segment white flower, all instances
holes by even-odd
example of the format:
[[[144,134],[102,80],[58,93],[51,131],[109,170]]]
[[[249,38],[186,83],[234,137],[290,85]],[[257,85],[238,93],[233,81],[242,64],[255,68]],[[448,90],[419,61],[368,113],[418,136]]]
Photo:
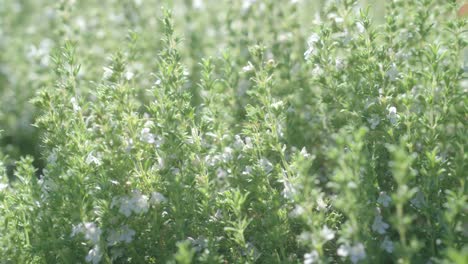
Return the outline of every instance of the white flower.
[[[342,245],[338,248],[337,253],[338,256],[345,257],[350,256],[352,263],[356,263],[361,260],[365,259],[366,256],[365,249],[362,243],[359,243],[351,247],[348,245]]]
[[[90,262],[94,264],[98,264],[100,262],[102,255],[101,251],[99,247],[99,245],[95,245],[88,253],[85,259],[87,261],[85,262]]]
[[[326,17],[331,20],[332,20],[337,24],[343,23],[344,21],[344,19],[337,14],[335,13],[331,13]]]
[[[327,228],[329,227],[325,225],[320,232],[320,234],[325,241],[328,241],[334,239],[335,235],[335,232],[331,229]]]
[[[130,243],[133,239],[134,235],[136,234],[135,230],[134,230],[130,228],[126,225],[125,225],[119,230],[111,230],[108,237],[107,236],[108,245],[114,245],[120,242]]]
[[[0,183],[0,191],[2,191],[6,189],[9,185],[4,183]]]
[[[242,170],[242,175],[250,175],[253,170],[254,169],[250,166],[246,166],[244,170],[243,172]]]
[[[254,70],[255,69],[252,63],[249,61],[247,65],[242,68],[243,72],[250,72]]]
[[[365,32],[365,28],[363,23],[361,22],[357,22],[356,25],[357,28],[359,33],[361,33],[361,34]]]
[[[390,108],[389,106],[388,112],[389,112],[387,116],[387,117],[392,125],[396,125],[397,122],[399,118],[399,114],[398,116],[396,107],[392,106]]]
[[[379,197],[377,200],[377,202],[385,207],[388,207],[392,200],[391,197],[386,194],[386,192],[380,192]]]
[[[304,264],[309,264],[318,263],[319,261],[319,255],[317,251],[315,250],[314,250],[309,253],[306,253],[304,256]]]
[[[298,191],[296,187],[287,179],[285,179],[284,181],[283,179],[284,188],[282,193],[283,197],[290,200],[294,200],[294,198],[298,193]]]
[[[202,9],[206,6],[205,5],[203,0],[193,0],[192,4],[195,10],[196,9]]]
[[[247,149],[251,149],[253,148],[253,144],[251,139],[250,137],[246,137],[245,140],[245,144],[244,148]]]
[[[129,80],[133,79],[134,75],[134,73],[130,71],[126,71],[125,74],[125,76],[126,80],[131,81]]]
[[[343,70],[346,66],[347,64],[345,60],[344,62],[344,60],[340,58],[336,58],[335,61],[335,66],[338,71],[339,71]]]
[[[392,253],[394,249],[394,246],[392,241],[386,236],[384,240],[381,244],[381,248],[388,252],[388,253]]]
[[[216,170],[217,176],[217,178],[220,179],[224,179],[226,178],[228,174],[227,171],[221,168],[219,168]]]
[[[308,153],[306,148],[304,147],[303,147],[300,152],[301,155],[305,158],[311,157],[310,156],[310,154]]]
[[[158,192],[152,192],[150,202],[152,204],[159,204],[167,201],[166,197],[160,193]]]
[[[316,43],[320,41],[320,36],[318,34],[314,33],[311,35],[310,35],[307,41],[308,46],[312,46]]]
[[[104,67],[103,70],[104,71],[103,76],[104,79],[108,79],[113,75],[113,71],[112,69],[108,67]]]
[[[90,165],[90,164],[94,163],[95,165],[100,166],[102,163],[101,159],[100,161],[100,157],[99,152],[95,157],[94,152],[95,151],[91,151],[87,156],[86,161],[85,159],[86,164]]]
[[[271,104],[271,107],[276,110],[277,110],[281,109],[284,105],[283,101],[279,100],[281,101],[277,101]]]
[[[234,148],[235,149],[239,150],[243,148],[244,144],[243,140],[242,139],[239,135],[235,135],[235,140],[233,144]]]
[[[144,128],[143,128],[140,134],[140,140],[149,144],[154,144],[155,142],[155,135],[151,133],[150,132],[150,128],[146,127]]]
[[[395,81],[399,75],[398,69],[397,68],[395,64],[393,63],[390,67],[390,68],[386,73],[387,76],[391,81]]]
[[[79,233],[83,233],[86,240],[87,240],[93,243],[93,244],[97,244],[100,238],[102,232],[101,230],[95,223],[91,222],[85,222],[84,224],[82,223],[78,224],[78,225],[73,227],[71,237],[73,237]]]
[[[320,38],[318,34],[314,33],[307,39],[308,48],[305,52],[304,54],[304,58],[307,60],[313,55],[315,55],[317,50],[316,49],[316,43],[320,41]]]
[[[289,216],[294,218],[297,217],[301,216],[305,211],[305,210],[302,206],[298,205],[296,205],[294,209],[290,212]]]
[[[323,193],[320,193],[320,194],[317,199],[316,201],[317,203],[317,210],[323,210],[327,209],[328,206],[326,202],[324,201],[323,197]]]
[[[375,218],[372,226],[372,230],[380,234],[385,234],[387,229],[389,228],[389,225],[383,221],[383,219],[381,215],[379,213]]]
[[[340,245],[340,246],[337,250],[337,255],[343,257],[347,257],[349,254],[349,246],[345,245]]]
[[[358,243],[358,244],[350,248],[350,257],[352,262],[355,263],[356,263],[361,260],[365,259],[366,255],[364,246],[362,243]]]
[[[312,74],[316,76],[320,76],[324,74],[324,70],[317,64],[312,71]]]
[[[138,214],[142,213],[142,212],[146,213],[149,209],[148,197],[146,195],[142,195],[138,190],[136,190],[132,192],[132,198],[131,202],[133,205],[133,211]]]
[[[140,191],[136,190],[132,192],[132,196],[130,197],[126,196],[115,198],[113,200],[111,204],[111,208],[112,207],[119,205],[119,212],[127,217],[129,217],[132,213],[133,212],[138,214],[145,213],[149,210],[149,201],[148,197],[146,195],[142,195]]]
[[[119,199],[113,200],[111,207],[113,207],[115,201],[117,201],[120,203],[119,212],[127,217],[128,217],[131,215],[132,211],[132,207],[131,200],[126,197],[122,197]]]
[[[380,121],[380,117],[378,115],[374,114],[369,118],[367,120],[369,123],[371,127],[371,129],[374,129],[379,125]]]
[[[242,10],[245,11],[249,9],[257,0],[243,0],[242,5]]]
[[[75,113],[81,110],[81,108],[77,102],[76,98],[74,97],[73,96],[70,100],[71,104],[72,104],[73,110]]]

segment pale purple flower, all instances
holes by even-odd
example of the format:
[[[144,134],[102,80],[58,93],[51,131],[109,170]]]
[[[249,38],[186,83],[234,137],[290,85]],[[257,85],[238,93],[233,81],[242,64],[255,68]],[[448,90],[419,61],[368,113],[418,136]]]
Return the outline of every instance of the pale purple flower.
[[[361,242],[353,246],[345,245],[344,244],[339,247],[336,254],[342,257],[350,257],[352,263],[356,263],[360,261],[361,260],[365,259],[366,255],[364,246]]]
[[[392,200],[391,197],[386,194],[386,192],[380,192],[379,197],[378,196],[377,202],[385,207],[388,207]]]
[[[365,249],[363,244],[362,243],[358,243],[358,244],[350,248],[350,257],[352,262],[355,263],[359,262],[360,260],[364,260],[366,257]]]
[[[391,253],[393,252],[394,248],[393,242],[386,236],[384,240],[381,244],[381,248],[385,250],[386,252]]]
[[[379,213],[375,218],[372,226],[372,230],[380,234],[385,234],[387,229],[389,228],[389,224],[385,223],[383,220],[382,216]]]

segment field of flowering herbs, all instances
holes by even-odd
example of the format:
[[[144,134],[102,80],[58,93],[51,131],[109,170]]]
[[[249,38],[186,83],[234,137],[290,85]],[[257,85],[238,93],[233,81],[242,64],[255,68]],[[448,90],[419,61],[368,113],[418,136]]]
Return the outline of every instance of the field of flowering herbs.
[[[468,264],[468,196],[467,167],[468,77],[467,20],[459,0],[398,0],[376,1],[340,0],[41,0],[0,0],[0,263],[221,263],[415,263]]]

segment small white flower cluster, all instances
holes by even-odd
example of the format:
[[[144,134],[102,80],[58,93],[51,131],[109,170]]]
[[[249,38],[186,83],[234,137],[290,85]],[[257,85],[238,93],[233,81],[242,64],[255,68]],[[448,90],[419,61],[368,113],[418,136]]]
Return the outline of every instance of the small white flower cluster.
[[[86,240],[87,240],[94,244],[98,243],[99,240],[102,232],[100,228],[93,222],[84,222],[86,223],[81,223],[76,226],[73,227],[71,236],[73,237],[80,233],[83,233]]]
[[[81,108],[78,103],[75,97],[73,97],[70,99],[71,105],[72,103],[73,110],[76,114],[78,112],[82,109]]]
[[[84,234],[85,239],[90,242],[93,246],[89,251],[85,258],[86,262],[89,262],[95,264],[99,263],[102,257],[102,253],[98,244],[102,233],[101,229],[93,222],[84,222],[86,223],[81,223],[73,227],[71,237],[73,237],[80,233]]]
[[[325,225],[320,232],[320,236],[322,237],[324,241],[329,241],[334,239],[335,237],[335,232],[326,225]]]
[[[235,135],[234,148],[237,150],[253,149],[253,145],[252,141],[250,137],[245,137],[243,140],[240,135]]]
[[[103,165],[101,160],[102,154],[100,153],[96,153],[95,155],[94,151],[91,151],[87,156],[85,162],[85,163],[89,165],[93,164],[97,166]]]
[[[310,252],[305,254],[304,257],[304,264],[310,264],[319,263],[319,259],[320,260],[318,252],[315,250],[314,250]]]
[[[251,62],[249,61],[246,66],[245,65],[242,69],[242,71],[246,73],[251,72],[255,70],[255,68]]]
[[[243,0],[242,3],[242,9],[244,12],[248,10],[253,5],[258,1],[256,0]]]
[[[326,225],[324,226],[323,226],[319,233],[319,235],[323,243],[334,239],[335,238],[335,234],[336,232],[331,229]],[[311,252],[305,254],[304,257],[304,264],[306,264],[321,263],[319,254],[316,250],[312,250]],[[308,243],[312,243],[312,245],[316,244],[318,241],[316,240],[317,236],[312,235],[312,233],[308,232],[303,232],[298,239],[303,242]]]
[[[134,229],[129,228],[126,224],[119,229],[117,230],[111,230],[107,238],[107,244],[110,246],[115,245],[121,242],[127,243],[127,244],[131,242],[136,233]]]
[[[124,196],[112,199],[111,208],[116,207],[114,206],[119,206],[119,212],[127,217],[129,217],[133,212],[137,214],[146,213],[149,209],[149,200],[148,196],[141,194],[141,192],[135,189],[130,196]]]
[[[389,106],[387,117],[392,125],[396,125],[399,119],[399,114],[398,116],[396,107],[392,106],[390,108]]]
[[[150,144],[154,144],[156,147],[160,147],[163,143],[164,142],[162,138],[151,133],[151,129],[154,125],[155,124],[151,121],[147,121],[144,125],[144,127],[141,131],[140,136],[140,141]]]
[[[150,199],[147,195],[142,194],[139,190],[133,190],[130,196],[125,196],[117,197],[113,198],[111,205],[111,209],[117,206],[119,207],[119,212],[127,217],[129,217],[132,213],[139,214],[148,212],[150,204],[159,204],[167,201],[167,199],[161,194],[157,192],[153,192]]]
[[[306,60],[308,60],[311,56],[316,54],[317,52],[316,45],[320,40],[320,38],[318,34],[314,33],[307,39],[308,48],[304,54],[305,61]]]
[[[343,257],[350,257],[352,263],[357,263],[362,260],[366,259],[366,254],[364,246],[362,243],[358,243],[352,246],[344,244],[343,244],[339,247],[337,251],[337,255]]]

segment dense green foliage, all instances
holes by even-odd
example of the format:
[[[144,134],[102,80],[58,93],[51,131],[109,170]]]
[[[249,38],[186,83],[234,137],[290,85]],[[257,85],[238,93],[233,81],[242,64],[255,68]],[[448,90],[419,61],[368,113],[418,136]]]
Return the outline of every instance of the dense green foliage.
[[[468,196],[466,154],[467,91],[466,52],[466,19],[455,17],[460,3],[445,0],[387,1],[381,8],[369,8],[355,0],[311,1],[244,0],[240,1],[183,0],[19,1],[0,0],[0,263],[414,263],[468,263]]]

